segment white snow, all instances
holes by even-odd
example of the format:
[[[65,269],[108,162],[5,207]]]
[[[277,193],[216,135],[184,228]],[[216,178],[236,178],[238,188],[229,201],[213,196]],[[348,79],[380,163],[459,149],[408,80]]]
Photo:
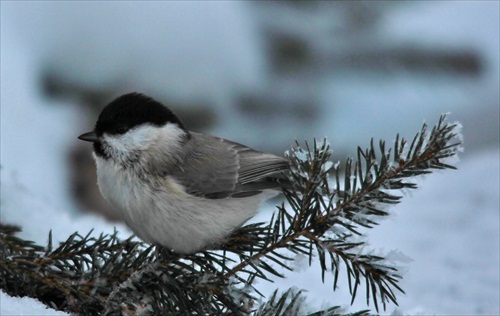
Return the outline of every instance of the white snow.
[[[38,300],[33,299],[26,297],[22,298],[9,296],[2,291],[0,291],[0,315],[6,316],[11,315],[13,316],[28,315],[69,315],[69,314],[49,308]]]
[[[124,6],[107,2],[98,10],[89,3],[25,2],[2,2],[1,7],[1,222],[23,225],[22,237],[44,244],[51,229],[55,241],[65,240],[73,232],[111,233],[115,226],[124,238],[131,232],[123,225],[113,225],[91,215],[75,215],[75,206],[70,197],[67,164],[67,148],[87,127],[82,117],[88,115],[69,101],[46,100],[41,94],[38,79],[42,68],[48,65],[68,77],[91,86],[123,79],[132,90],[173,90],[181,99],[195,90],[199,98],[222,98],[228,85],[234,89],[258,86],[265,73],[258,41],[253,36],[254,29],[241,4],[227,2],[199,7],[192,4],[163,5],[159,10],[151,4],[128,3]],[[392,209],[392,216],[369,233],[368,239],[375,252],[390,253],[391,260],[411,258],[413,262],[397,262],[408,270],[401,284],[407,295],[399,295],[399,312],[409,314],[499,314],[499,248],[499,149],[497,145],[467,152],[458,164],[459,171],[436,172],[419,182],[421,188],[403,199],[403,203]],[[413,41],[423,41],[432,45],[444,39],[454,46],[465,43],[481,51],[488,61],[488,73],[476,83],[456,81],[456,85],[442,79],[398,77],[388,80],[368,76],[347,78],[330,92],[325,85],[324,103],[340,99],[345,107],[332,109],[325,107],[323,128],[334,148],[340,143],[355,152],[360,136],[364,143],[372,136],[386,137],[402,130],[417,132],[424,117],[432,125],[440,113],[451,111],[465,118],[479,112],[498,117],[498,1],[487,1],[475,6],[470,2],[442,2],[437,6],[420,4],[417,14],[412,8],[395,13],[386,23],[393,39],[412,35]],[[303,270],[305,262],[297,261],[298,273],[287,273],[287,278],[272,284],[261,281],[256,285],[267,296],[278,287],[283,290],[293,286],[304,289],[312,308],[349,304],[350,298],[346,283],[340,281],[338,291],[332,292],[331,277],[322,285],[318,265]],[[0,315],[59,314],[30,298],[15,298],[0,292]],[[464,125],[465,148],[470,131],[490,131],[478,121],[477,125]],[[362,287],[354,304],[349,310],[353,311],[365,308]],[[150,20],[140,25],[143,32],[130,25],[150,13]],[[265,209],[254,220],[263,221],[270,219],[270,210]],[[363,110],[372,123],[353,119]],[[359,103],[376,107],[359,109]],[[154,61],[163,56],[160,68]],[[405,102],[404,110],[393,106]],[[144,65],[133,64],[137,60],[144,61]],[[387,314],[396,309],[390,305]],[[490,104],[496,106],[490,114]],[[121,33],[126,29],[133,33]]]

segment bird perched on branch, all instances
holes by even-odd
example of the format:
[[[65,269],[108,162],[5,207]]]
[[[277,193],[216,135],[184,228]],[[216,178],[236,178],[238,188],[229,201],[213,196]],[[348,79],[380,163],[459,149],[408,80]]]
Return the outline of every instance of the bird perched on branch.
[[[158,101],[139,93],[131,93],[120,96],[105,107],[99,116],[93,131],[79,136],[80,140],[92,142],[97,169],[99,189],[104,198],[117,208],[126,224],[144,241],[162,246],[179,253],[193,253],[221,242],[234,230],[255,215],[262,200],[275,194],[282,188],[291,186],[285,174],[290,166],[285,159],[271,154],[260,152],[232,141],[187,130],[178,117],[169,109]]]

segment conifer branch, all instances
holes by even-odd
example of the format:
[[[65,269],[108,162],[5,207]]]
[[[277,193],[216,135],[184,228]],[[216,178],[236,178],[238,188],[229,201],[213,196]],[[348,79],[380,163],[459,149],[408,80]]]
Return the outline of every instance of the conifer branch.
[[[373,139],[367,149],[358,148],[356,159],[347,159],[342,169],[329,161],[332,153],[326,141],[301,146],[298,142],[287,155],[291,166],[289,177],[294,187],[284,192],[286,203],[282,203],[268,223],[249,224],[236,230],[224,244],[202,252],[184,256],[138,242],[133,239],[119,240],[116,233],[94,237],[90,231],[86,236],[76,233],[54,248],[50,233],[47,246],[40,246],[17,237],[18,228],[0,223],[0,288],[10,295],[34,297],[54,308],[75,314],[166,314],[170,313],[215,314],[287,315],[302,311],[302,292],[287,291],[280,296],[276,292],[265,302],[258,304],[260,293],[253,286],[255,279],[268,280],[283,276],[281,270],[292,270],[289,263],[299,254],[307,257],[310,266],[315,259],[320,262],[322,281],[328,271],[333,273],[332,288],[336,289],[340,274],[344,269],[353,303],[361,284],[365,284],[366,303],[373,305],[377,311],[389,303],[397,304],[397,293],[403,291],[398,282],[401,278],[398,270],[386,262],[384,258],[365,251],[366,243],[357,239],[364,229],[376,226],[379,218],[388,215],[386,207],[400,202],[401,196],[398,191],[416,188],[414,177],[440,169],[455,169],[449,162],[460,150],[459,125],[446,123],[444,115],[430,131],[426,123],[411,142],[397,136],[393,148],[388,149],[382,140],[376,146]],[[337,306],[309,315],[339,315],[343,312]],[[367,315],[367,310],[352,315]]]
[[[417,185],[411,181],[415,176],[432,172],[432,169],[456,169],[442,160],[456,155],[461,149],[461,142],[457,139],[460,125],[455,124],[446,124],[444,114],[429,134],[425,123],[421,131],[415,136],[408,150],[406,140],[396,136],[392,161],[391,150],[386,151],[384,141],[379,142],[378,154],[372,138],[370,148],[364,150],[358,148],[357,160],[348,159],[345,164],[345,172],[342,184],[339,165],[334,167],[335,188],[330,188],[328,173],[331,167],[328,163],[331,152],[326,140],[321,144],[314,142],[313,149],[306,142],[304,150],[297,144],[289,158],[292,166],[291,181],[297,185],[296,190],[284,193],[295,214],[289,214],[283,205],[278,208],[278,214],[267,227],[274,232],[275,241],[246,258],[225,274],[227,278],[243,270],[254,262],[260,262],[266,258],[286,268],[285,262],[291,257],[280,258],[285,260],[280,262],[272,259],[278,249],[284,248],[295,253],[307,254],[311,264],[314,248],[318,255],[322,268],[322,279],[327,271],[326,254],[330,257],[330,269],[335,273],[334,288],[338,280],[339,261],[345,263],[353,303],[362,277],[366,280],[366,300],[368,305],[371,298],[376,310],[379,311],[379,299],[385,309],[387,301],[397,304],[395,290],[404,293],[397,283],[401,278],[396,268],[385,265],[384,258],[360,253],[359,249],[365,246],[363,242],[351,242],[353,235],[362,235],[358,230],[362,227],[371,228],[378,223],[371,217],[388,216],[384,204],[398,204],[401,198],[390,191],[405,189],[415,189]],[[344,228],[348,233],[333,234],[335,238],[330,238],[332,231]]]

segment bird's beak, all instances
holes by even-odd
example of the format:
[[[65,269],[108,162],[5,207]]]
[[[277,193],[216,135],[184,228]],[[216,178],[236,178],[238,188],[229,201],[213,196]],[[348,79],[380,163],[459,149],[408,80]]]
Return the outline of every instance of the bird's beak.
[[[78,139],[85,141],[92,142],[99,142],[99,138],[95,132],[93,131],[91,132],[85,133],[79,136]]]

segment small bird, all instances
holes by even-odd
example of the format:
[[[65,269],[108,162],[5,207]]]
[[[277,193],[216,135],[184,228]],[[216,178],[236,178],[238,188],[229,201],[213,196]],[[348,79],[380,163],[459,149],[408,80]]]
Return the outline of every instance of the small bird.
[[[262,200],[276,194],[282,189],[291,186],[286,174],[290,167],[286,159],[271,154],[260,152],[232,141],[187,130],[178,117],[167,107],[154,99],[139,93],[129,93],[119,97],[107,105],[100,114],[93,131],[80,135],[78,139],[93,143],[93,156],[96,162],[99,189],[104,198],[117,208],[125,222],[137,236],[146,242],[156,244],[181,254],[190,254],[220,244],[233,231],[255,215]]]

